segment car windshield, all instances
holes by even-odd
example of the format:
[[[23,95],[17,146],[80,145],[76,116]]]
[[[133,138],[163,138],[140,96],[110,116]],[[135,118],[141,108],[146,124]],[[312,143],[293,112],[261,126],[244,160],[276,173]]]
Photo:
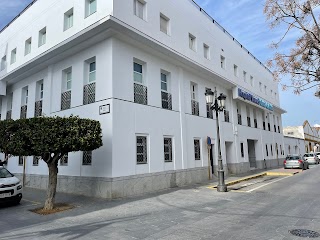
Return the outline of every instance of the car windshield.
[[[8,170],[4,168],[0,168],[0,178],[9,178],[14,176],[8,171]]]
[[[300,159],[299,156],[290,156],[286,157],[286,160],[299,160]]]
[[[307,153],[309,154],[304,154],[304,157],[313,157],[315,155],[312,153]]]

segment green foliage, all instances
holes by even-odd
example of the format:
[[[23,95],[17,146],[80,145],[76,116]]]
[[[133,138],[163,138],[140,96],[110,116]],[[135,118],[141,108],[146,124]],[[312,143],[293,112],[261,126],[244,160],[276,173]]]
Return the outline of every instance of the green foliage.
[[[71,116],[72,117],[43,117],[23,119],[13,120],[6,120],[0,121],[0,148],[2,152],[6,152],[15,156],[45,156],[46,153],[49,158],[55,155],[64,155],[65,153],[79,151],[91,151],[102,146],[102,134],[100,122],[98,121]]]

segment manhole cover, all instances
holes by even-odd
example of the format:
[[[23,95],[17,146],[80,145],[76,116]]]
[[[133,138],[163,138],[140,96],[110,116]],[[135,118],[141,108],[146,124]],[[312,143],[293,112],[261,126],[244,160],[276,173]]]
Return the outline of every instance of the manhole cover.
[[[292,230],[289,230],[290,233],[295,236],[307,238],[316,238],[320,237],[320,234],[317,232],[305,229],[296,229]]]

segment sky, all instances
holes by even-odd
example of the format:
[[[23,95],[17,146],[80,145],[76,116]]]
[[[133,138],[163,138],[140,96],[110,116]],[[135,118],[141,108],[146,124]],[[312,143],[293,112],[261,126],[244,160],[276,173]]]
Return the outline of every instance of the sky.
[[[201,7],[223,27],[243,45],[257,58],[264,63],[273,56],[274,52],[268,47],[273,41],[277,41],[281,35],[283,29],[270,30],[263,13],[263,8],[264,0],[195,0]],[[295,126],[302,125],[305,120],[308,120],[311,125],[320,124],[320,99],[313,96],[315,89],[304,92],[300,95],[293,94],[291,90],[283,91],[279,86],[280,106],[288,112],[283,115],[283,126]],[[0,9],[0,30],[23,10],[32,0],[1,0]],[[287,43],[283,43],[288,48],[290,40],[294,39],[296,35],[290,35]]]

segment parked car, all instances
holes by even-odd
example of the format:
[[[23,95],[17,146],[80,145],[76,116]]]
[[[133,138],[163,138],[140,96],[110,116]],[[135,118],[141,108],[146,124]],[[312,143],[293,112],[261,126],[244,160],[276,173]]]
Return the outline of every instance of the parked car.
[[[292,155],[287,155],[286,159],[284,161],[284,169],[291,168],[299,168],[304,170],[309,169],[309,164],[301,155],[297,154],[290,154]]]
[[[317,155],[315,153],[311,152],[312,153],[305,153],[303,157],[309,164],[319,164],[319,159]]]
[[[315,153],[319,159],[319,164],[320,162],[320,152],[315,152]]]
[[[22,186],[19,179],[17,178],[5,168],[1,166],[0,167],[0,202],[12,202],[16,204],[19,204],[21,200],[22,196]]]

